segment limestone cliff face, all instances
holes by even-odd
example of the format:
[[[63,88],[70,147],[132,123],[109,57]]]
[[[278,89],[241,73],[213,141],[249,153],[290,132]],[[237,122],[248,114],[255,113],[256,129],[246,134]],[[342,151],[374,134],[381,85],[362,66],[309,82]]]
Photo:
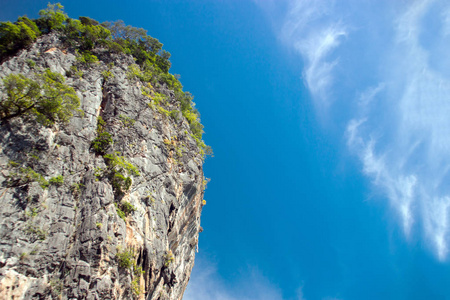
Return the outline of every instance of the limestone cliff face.
[[[188,122],[180,115],[171,117],[149,105],[151,94],[165,94],[167,101],[162,107],[168,111],[176,110],[178,105],[172,92],[163,86],[147,88],[147,96],[142,93],[143,83],[128,76],[128,67],[134,63],[133,58],[124,54],[108,54],[106,50],[96,50],[96,56],[108,55],[114,66],[101,60],[88,66],[77,63],[75,52],[66,51],[55,33],[40,37],[29,49],[23,50],[0,65],[0,78],[12,73],[28,75],[47,68],[65,76],[67,84],[75,89],[80,99],[82,114],[75,115],[68,125],[56,125],[49,128],[38,124],[33,119],[15,118],[2,123],[0,129],[0,299],[181,299],[189,279],[198,242],[203,195],[202,157],[195,141],[191,136]],[[140,174],[132,177],[132,185],[123,193],[117,193],[105,172],[109,168],[104,157],[93,151],[92,142],[98,135],[98,116],[105,121],[103,129],[112,135],[113,144],[109,146],[107,153],[114,153],[136,167]],[[73,75],[73,64],[84,74]],[[113,76],[101,75],[107,69]]]

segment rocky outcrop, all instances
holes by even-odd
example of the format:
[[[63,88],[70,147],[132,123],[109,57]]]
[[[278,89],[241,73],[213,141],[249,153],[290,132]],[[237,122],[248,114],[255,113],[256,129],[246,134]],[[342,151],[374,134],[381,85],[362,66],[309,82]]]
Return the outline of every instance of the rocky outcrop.
[[[82,112],[75,115],[67,125],[42,126],[31,118],[15,118],[2,123],[0,129],[0,299],[181,299],[189,279],[197,246],[203,197],[203,159],[196,142],[191,136],[188,122],[179,114],[173,113],[179,107],[173,93],[164,85],[156,86],[146,85],[129,75],[129,66],[134,63],[133,57],[122,54],[111,54],[105,49],[97,49],[95,53],[101,60],[89,65],[77,62],[76,53],[65,48],[55,33],[41,36],[30,48],[7,60],[0,67],[0,78],[12,73],[30,75],[47,68],[65,76],[67,84],[75,89],[80,100]],[[129,163],[139,171],[130,176],[133,183],[122,191],[115,185],[110,162],[92,148],[92,142],[100,132],[109,132],[113,142],[105,151],[125,163]],[[152,106],[151,98],[158,93],[166,99],[159,110]],[[105,122],[99,130],[99,117]]]

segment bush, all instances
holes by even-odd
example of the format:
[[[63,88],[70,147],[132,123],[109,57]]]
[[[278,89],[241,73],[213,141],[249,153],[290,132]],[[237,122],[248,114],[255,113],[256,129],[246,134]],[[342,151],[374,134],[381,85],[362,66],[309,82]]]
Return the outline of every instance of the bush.
[[[98,62],[98,58],[94,55],[88,51],[84,51],[82,54],[78,54],[77,58],[76,56],[77,61],[84,65],[88,67]]]
[[[126,213],[124,214],[128,215],[133,212],[136,211],[136,208],[130,203],[126,201],[122,201],[121,204],[122,210]]]
[[[132,183],[132,179],[129,177],[125,176],[121,173],[117,171],[113,171],[113,172],[110,178],[111,183],[113,188],[117,194],[122,194],[130,189]]]
[[[119,217],[125,221],[127,216],[131,214],[132,212],[136,211],[136,208],[130,203],[126,201],[123,201],[119,204],[115,203],[117,213]]]
[[[106,160],[107,165],[112,169],[118,172],[122,173],[131,174],[135,176],[140,176],[140,174],[137,168],[132,164],[127,161],[123,156],[118,156],[119,152],[116,152],[112,154],[107,154],[103,156]]]
[[[44,189],[48,187],[49,186],[49,182],[45,179],[43,175],[34,171],[31,167],[26,167],[28,168],[20,168],[20,173],[18,174],[13,174],[18,177],[20,183],[25,184],[32,182],[38,182],[40,186]]]
[[[49,184],[51,184],[59,186],[63,185],[64,181],[64,177],[61,175],[56,176],[51,178],[50,177]]]
[[[120,248],[116,255],[116,257],[118,261],[119,267],[125,269],[130,269],[133,267],[134,263],[134,254],[132,250],[120,250]]]
[[[113,144],[113,142],[112,135],[108,132],[106,131],[105,126],[106,128],[106,123],[100,115],[97,119],[97,132],[98,136],[93,140],[91,144],[93,148],[96,153],[104,155],[106,152],[109,146]]]
[[[125,221],[126,219],[126,214],[121,210],[117,204],[118,203],[115,203],[116,211],[119,217]]]
[[[99,154],[104,154],[109,146],[112,145],[113,142],[111,134],[107,132],[102,132],[98,134],[98,135],[92,142],[92,146],[95,152]]]

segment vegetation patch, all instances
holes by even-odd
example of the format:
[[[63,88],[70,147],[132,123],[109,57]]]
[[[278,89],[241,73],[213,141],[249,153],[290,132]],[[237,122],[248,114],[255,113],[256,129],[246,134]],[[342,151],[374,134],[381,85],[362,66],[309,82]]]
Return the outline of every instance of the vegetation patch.
[[[111,154],[107,154],[103,156],[108,167],[108,173],[107,175],[117,195],[118,194],[122,194],[127,191],[128,191],[131,186],[132,182],[131,175],[136,176],[140,176],[138,169],[132,164],[125,159],[125,157],[119,155],[119,151]]]
[[[96,56],[89,51],[85,51],[82,53],[77,53],[76,60],[81,64],[87,67],[89,67],[97,63],[98,61],[98,60],[97,56]]]
[[[49,184],[60,186],[64,184],[64,177],[62,175],[58,175],[58,176],[53,177],[49,179]]]
[[[123,249],[119,248],[117,253],[116,256],[120,268],[127,269],[132,269],[132,268],[134,264],[134,258],[135,260],[134,252],[130,249]]]
[[[91,144],[94,151],[98,154],[104,155],[108,149],[113,143],[112,135],[108,132],[106,130],[106,123],[100,115],[97,119],[97,137],[93,140]]]
[[[135,123],[136,121],[133,119],[127,116],[123,115],[119,115],[119,118],[122,122],[124,126],[130,128],[128,127],[132,127]]]
[[[167,267],[174,261],[174,256],[171,250],[167,250],[164,256],[164,266]]]
[[[8,184],[11,186],[15,186],[23,184],[27,184],[33,182],[38,182],[40,186],[44,189],[48,187],[49,186],[49,182],[47,181],[43,175],[35,171],[30,167],[25,168],[21,167],[17,173],[11,173],[9,176]]]
[[[35,238],[42,241],[46,239],[47,233],[48,232],[46,232],[40,228],[34,225],[28,224],[24,231],[27,234],[33,235]]]
[[[136,211],[136,209],[132,204],[127,201],[121,201],[120,204],[115,203],[116,209],[118,216],[124,220],[125,221],[127,216],[131,214],[132,212]]]
[[[120,268],[125,269],[131,272],[133,279],[131,283],[131,290],[134,295],[139,296],[142,292],[140,286],[140,280],[141,276],[146,272],[142,270],[142,267],[137,265],[135,261],[135,252],[131,249],[123,249],[120,247],[118,247],[116,257]]]
[[[148,35],[146,30],[126,25],[121,20],[114,22],[105,22],[101,24],[97,21],[87,17],[81,17],[77,20],[68,17],[60,3],[48,4],[47,8],[40,11],[38,19],[32,20],[26,17],[21,17],[15,22],[0,22],[0,60],[4,60],[18,51],[31,45],[40,35],[57,31],[66,46],[77,51],[77,61],[81,66],[88,67],[97,63],[99,59],[95,54],[95,49],[108,47],[110,55],[121,53],[132,55],[135,60],[136,64],[129,66],[127,78],[134,81],[140,81],[149,86],[165,86],[174,91],[174,98],[179,104],[181,114],[188,122],[194,139],[201,151],[202,157],[213,154],[211,148],[202,141],[203,126],[200,122],[200,115],[195,106],[192,95],[188,92],[184,92],[178,76],[168,73],[171,66],[170,53],[162,49],[162,44],[156,39]],[[63,94],[60,109],[56,109],[62,113],[54,112],[49,105],[42,108],[41,103],[43,93],[35,92],[35,86],[30,83],[24,85],[31,88],[22,89],[22,94],[27,96],[28,101],[17,109],[12,105],[2,103],[0,118],[4,119],[34,112],[44,124],[52,124],[58,119],[65,122],[72,116],[71,112],[78,106],[75,94],[67,90]],[[178,118],[178,113],[169,111],[163,107],[157,108],[160,113],[173,118]],[[82,77],[82,73],[76,69],[70,69],[68,76]],[[149,105],[161,106],[157,94]],[[106,80],[113,75],[109,70],[103,72],[102,76]],[[100,138],[104,142],[109,140],[105,133]],[[19,77],[9,79],[14,81],[25,80]],[[152,94],[146,91],[147,96]],[[30,99],[39,99],[31,102]],[[18,100],[17,96],[13,101]],[[39,82],[38,86],[43,86]]]
[[[64,83],[65,77],[48,69],[41,73],[34,73],[32,77],[27,77],[22,74],[12,74],[8,75],[2,80],[3,86],[2,90],[6,97],[0,99],[0,120],[8,120],[16,117],[29,116],[34,116],[38,122],[46,126],[50,126],[57,122],[62,123],[68,123],[75,112],[81,112],[78,108],[80,104],[79,99],[74,89]]]

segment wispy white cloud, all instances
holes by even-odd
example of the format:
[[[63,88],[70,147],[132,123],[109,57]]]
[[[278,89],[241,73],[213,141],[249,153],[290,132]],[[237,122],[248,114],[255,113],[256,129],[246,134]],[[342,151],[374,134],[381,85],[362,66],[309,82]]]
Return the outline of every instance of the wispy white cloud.
[[[283,298],[280,290],[275,286],[266,278],[256,268],[250,267],[240,274],[236,284],[230,287],[223,280],[220,276],[215,264],[210,261],[196,259],[196,265],[194,269],[186,291],[182,300],[250,300],[254,299],[265,300],[282,300]]]
[[[305,62],[305,69],[303,74],[304,82],[314,96],[321,101],[316,103],[323,107],[327,107],[331,99],[327,96],[334,81],[333,74],[333,70],[339,62],[338,58],[332,56],[333,51],[338,47],[342,39],[347,35],[347,31],[343,23],[339,20],[328,20],[332,15],[332,9],[333,5],[328,1],[298,1],[289,3],[290,9],[281,31],[282,39],[287,43],[292,45],[302,56]]]
[[[450,3],[441,0],[394,2],[388,1],[377,3],[375,7],[368,1],[345,1],[336,6],[334,1],[302,1],[286,0],[288,10],[283,20],[279,36],[290,47],[299,53],[304,63],[303,73],[305,85],[309,89],[320,114],[348,117],[347,127],[342,129],[349,147],[361,160],[363,173],[371,179],[375,187],[383,192],[398,215],[406,236],[423,233],[430,246],[441,260],[447,259],[450,243],[450,226],[449,217],[450,195],[450,86],[450,58],[447,54],[450,44]],[[348,109],[344,113],[342,107]]]

